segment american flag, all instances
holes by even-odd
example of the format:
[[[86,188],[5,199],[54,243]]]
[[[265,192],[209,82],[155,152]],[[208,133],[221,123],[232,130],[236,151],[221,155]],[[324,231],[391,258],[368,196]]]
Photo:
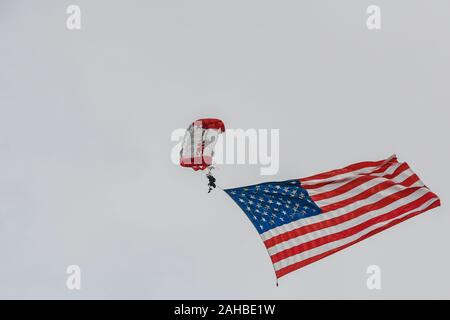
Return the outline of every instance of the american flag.
[[[398,162],[396,155],[385,160],[361,162],[350,165],[343,168],[322,173],[304,178],[279,182],[271,182],[224,190],[243,210],[259,233],[267,249],[273,264],[277,279],[289,273],[330,255],[410,218],[440,205],[440,199],[427,188],[405,162]]]

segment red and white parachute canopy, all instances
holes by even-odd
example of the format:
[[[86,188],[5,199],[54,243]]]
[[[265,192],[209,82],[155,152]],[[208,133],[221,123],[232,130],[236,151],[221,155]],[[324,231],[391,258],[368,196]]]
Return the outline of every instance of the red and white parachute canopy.
[[[204,170],[212,165],[212,162],[214,154],[214,147],[218,139],[219,135],[225,131],[224,123],[220,119],[208,118],[195,120],[188,128],[184,137],[180,154],[180,165],[184,167],[189,167],[195,170]]]

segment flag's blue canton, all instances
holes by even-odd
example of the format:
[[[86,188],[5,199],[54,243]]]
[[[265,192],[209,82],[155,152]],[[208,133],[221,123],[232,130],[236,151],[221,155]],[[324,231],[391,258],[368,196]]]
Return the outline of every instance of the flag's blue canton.
[[[306,189],[302,188],[299,179],[279,182],[271,182],[225,190],[228,194],[241,208],[252,222],[260,234],[281,225],[304,218],[320,214],[321,210],[310,197]]]

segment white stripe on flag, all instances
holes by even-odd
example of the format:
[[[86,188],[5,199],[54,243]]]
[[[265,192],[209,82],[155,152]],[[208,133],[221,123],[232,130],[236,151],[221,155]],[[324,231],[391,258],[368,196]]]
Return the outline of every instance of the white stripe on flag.
[[[261,236],[264,241],[269,239],[273,237],[304,226],[324,221],[341,216],[355,210],[367,205],[372,204],[390,196],[402,190],[408,189],[410,187],[404,187],[400,185],[394,185],[390,187],[372,195],[367,198],[351,203],[344,207],[331,211],[314,216],[294,221],[277,227],[269,230],[261,234]],[[425,190],[429,191],[428,189]]]
[[[413,212],[419,211],[426,208],[431,205],[436,201],[438,201],[438,198],[432,198],[424,204],[419,207],[414,209],[394,218],[371,226],[349,237],[337,240],[338,241],[329,242],[319,247],[314,248],[310,250],[302,252],[298,254],[288,257],[273,264],[276,271],[277,271],[292,264],[296,263],[315,256],[329,251],[344,245],[358,239],[366,234],[387,224],[394,220],[401,218]]]
[[[305,185],[313,185],[319,183],[327,182],[331,182],[346,178],[351,177],[356,175],[367,174],[372,172],[393,160],[395,158],[395,154],[379,165],[364,167],[365,168],[355,170],[348,172],[336,175],[333,176],[328,178],[320,179],[309,180],[302,182]],[[392,163],[399,163],[396,161]]]
[[[391,181],[395,183],[401,183],[408,178],[415,174],[410,170],[406,170],[400,174],[392,179],[379,178],[375,178],[358,186],[357,186],[350,190],[341,194],[336,195],[336,196],[321,200],[315,201],[315,202],[319,207],[323,207],[330,204],[336,203],[340,201],[348,199],[361,193],[372,187],[373,187],[387,181]]]
[[[318,188],[308,189],[307,189],[310,196],[316,195],[319,194],[326,192],[332,191],[364,175],[354,174],[353,174],[342,180],[337,181],[330,183]],[[382,177],[388,175],[393,174],[397,168],[402,164],[397,162],[396,162],[394,163],[393,163],[382,172],[373,174],[370,174],[370,176],[375,176]],[[304,185],[303,182],[302,185]],[[305,185],[307,185],[306,182]]]
[[[377,210],[370,211],[360,216],[342,223],[319,230],[311,232],[278,244],[268,249],[270,255],[272,255],[282,251],[313,240],[339,232],[354,227],[371,219],[389,212],[416,200],[430,192],[428,189],[423,188],[406,197],[400,199],[384,207]]]

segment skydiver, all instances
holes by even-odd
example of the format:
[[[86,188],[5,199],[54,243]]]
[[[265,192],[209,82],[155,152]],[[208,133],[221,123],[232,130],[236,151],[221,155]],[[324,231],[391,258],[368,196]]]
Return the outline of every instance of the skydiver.
[[[206,176],[208,179],[208,186],[209,188],[208,193],[210,193],[213,188],[216,188],[216,183],[215,185],[216,180],[211,173],[207,173]]]

